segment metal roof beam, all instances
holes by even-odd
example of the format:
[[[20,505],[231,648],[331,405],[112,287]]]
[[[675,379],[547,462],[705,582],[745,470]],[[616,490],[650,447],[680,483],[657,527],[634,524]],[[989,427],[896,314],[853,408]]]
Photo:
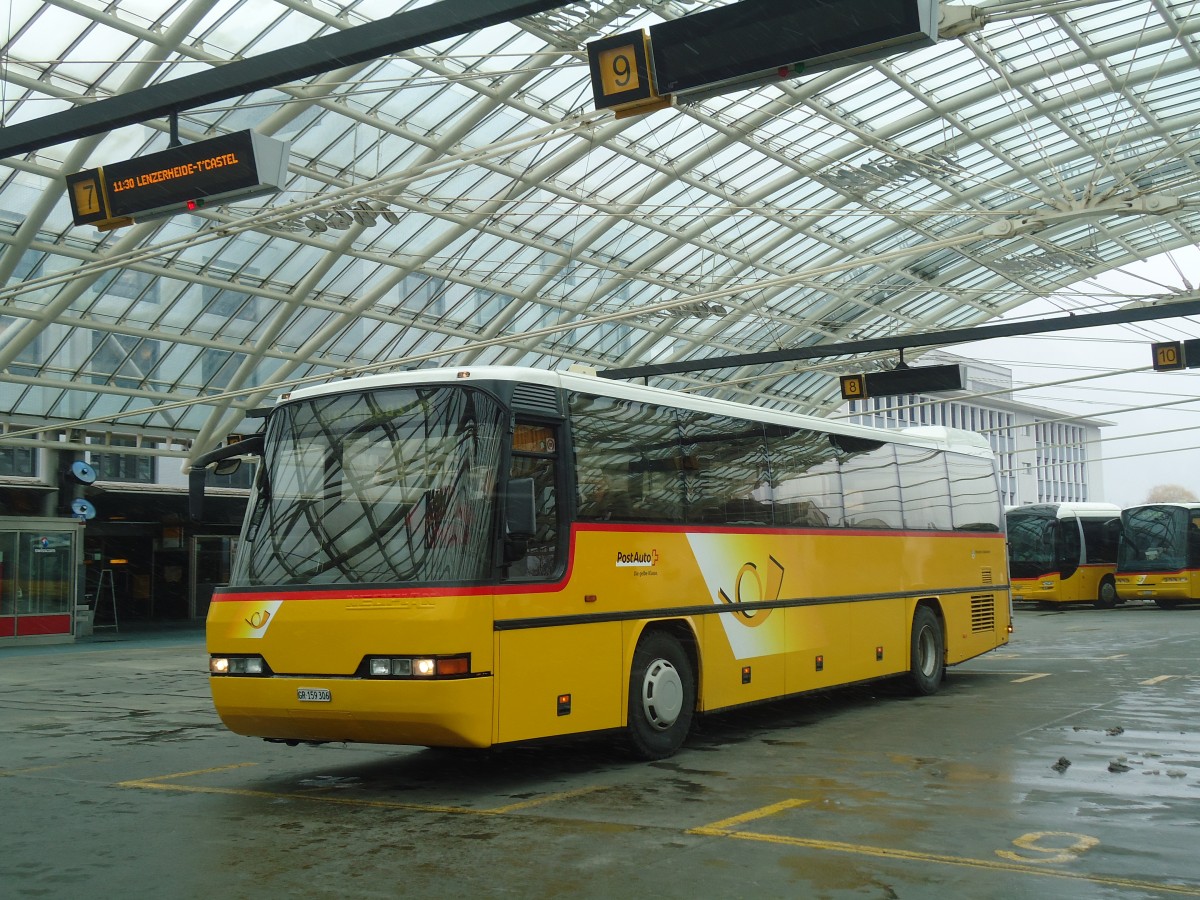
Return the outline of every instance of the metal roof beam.
[[[1200,315],[1200,300],[1192,299],[1144,305],[1103,312],[964,328],[946,329],[934,332],[818,345],[782,350],[610,369],[597,372],[599,377],[614,379],[636,378],[811,359],[844,356],[887,350],[898,350],[974,342],[1003,337],[1048,333],[1109,325]]]
[[[224,101],[356,64],[362,63],[564,5],[563,0],[441,0],[430,5],[297,44],[33,120],[6,127],[0,132],[0,158],[18,155],[204,105]]]

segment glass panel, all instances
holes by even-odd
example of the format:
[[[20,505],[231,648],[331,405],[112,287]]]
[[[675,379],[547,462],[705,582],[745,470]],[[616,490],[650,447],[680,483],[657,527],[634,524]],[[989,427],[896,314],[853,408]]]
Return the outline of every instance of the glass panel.
[[[857,452],[842,461],[842,473],[845,504],[845,522],[847,526],[861,528],[903,528],[900,499],[899,480],[893,444],[877,445],[873,448]]]
[[[14,616],[16,612],[18,552],[18,534],[14,532],[0,532],[0,616]],[[11,630],[7,631],[0,629],[0,635],[12,634]]]
[[[525,555],[508,568],[511,577],[532,576],[545,577],[555,575],[559,568],[559,524],[557,506],[556,461],[553,455],[536,455],[514,451],[510,472],[510,478],[533,478],[535,498],[535,530],[533,538],[527,543]],[[518,426],[518,434],[514,436],[514,445],[523,434],[527,438],[530,433],[528,426]],[[541,446],[552,449],[557,446],[552,436],[548,440],[539,442]],[[537,431],[551,431],[539,427]]]
[[[246,540],[236,558],[235,584],[350,583],[439,583],[481,579],[490,572],[495,475],[508,432],[505,411],[487,395],[463,387],[386,390],[329,396],[284,406],[273,415],[268,426],[263,476],[252,500]]]
[[[1026,578],[1038,577],[1055,569],[1053,535],[1055,517],[1044,513],[1013,511],[1006,516],[1010,572],[1013,577]]]
[[[1186,562],[1189,519],[1186,508],[1173,506],[1149,506],[1126,511],[1123,515],[1123,525],[1118,567],[1123,571],[1149,571],[1182,569]]]
[[[149,484],[155,482],[155,457],[145,454],[123,454],[111,452],[104,453],[89,450],[89,459],[96,472],[98,480]],[[107,443],[113,446],[135,447],[138,441],[134,436],[112,435],[107,437]],[[104,440],[97,437],[92,440]]]
[[[32,477],[38,474],[36,464],[37,454],[34,448],[11,446],[0,446],[0,475]]]
[[[900,477],[904,524],[905,528],[918,529],[949,530],[952,526],[949,490],[944,455],[937,451],[897,445],[896,450],[900,466]]]
[[[1084,536],[1086,556],[1085,561],[1094,564],[1111,564],[1116,563],[1119,529],[1114,526],[1115,513],[1113,519],[1080,518]]]
[[[961,530],[1000,531],[1001,509],[994,461],[987,459],[955,454],[946,454],[954,508],[954,528]]]
[[[71,591],[73,556],[73,532],[20,532],[17,564],[16,609],[18,614],[44,615],[70,612],[72,607]]]
[[[683,522],[684,488],[681,469],[683,462],[675,410],[624,400],[576,393],[570,400],[577,482],[578,515],[582,519],[614,519]]]
[[[683,474],[688,521],[716,524],[743,525],[772,525],[771,493],[763,429],[760,423],[680,410],[683,440]]]
[[[834,449],[825,433],[774,426],[767,426],[776,525],[822,527],[839,525],[843,517],[840,474]]]

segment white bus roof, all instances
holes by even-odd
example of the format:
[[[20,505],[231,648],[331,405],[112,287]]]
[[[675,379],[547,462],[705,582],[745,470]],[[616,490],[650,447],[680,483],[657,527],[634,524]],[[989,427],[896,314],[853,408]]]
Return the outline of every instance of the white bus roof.
[[[1126,508],[1126,511],[1145,508],[1162,507],[1175,507],[1190,510],[1195,510],[1200,509],[1200,501],[1164,501],[1160,502],[1156,502],[1136,504]]]
[[[1005,510],[1006,514],[1017,513],[1039,514],[1047,516],[1053,515],[1059,518],[1110,518],[1120,515],[1121,507],[1115,504],[1100,502],[1061,502],[1009,507]]]
[[[412,370],[404,372],[356,377],[296,389],[281,396],[280,403],[348,392],[424,384],[442,384],[492,380],[544,385],[562,389],[750,419],[762,422],[942,450],[950,450],[970,455],[988,457],[993,455],[986,438],[973,432],[936,426],[926,426],[894,430],[879,429],[828,420],[823,418],[711,398],[579,373],[506,366],[464,366]]]

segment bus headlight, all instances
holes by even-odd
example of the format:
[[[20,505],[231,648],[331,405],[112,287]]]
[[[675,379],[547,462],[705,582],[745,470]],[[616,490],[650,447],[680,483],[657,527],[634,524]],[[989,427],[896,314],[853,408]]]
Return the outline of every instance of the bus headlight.
[[[211,675],[265,675],[267,671],[264,659],[260,656],[212,656],[209,662],[209,670]]]
[[[435,657],[367,657],[364,666],[360,667],[359,672],[371,678],[439,678],[467,676],[471,673],[469,653],[451,656]]]
[[[409,677],[412,673],[412,660],[408,658],[370,658],[369,663],[369,672],[372,677]]]

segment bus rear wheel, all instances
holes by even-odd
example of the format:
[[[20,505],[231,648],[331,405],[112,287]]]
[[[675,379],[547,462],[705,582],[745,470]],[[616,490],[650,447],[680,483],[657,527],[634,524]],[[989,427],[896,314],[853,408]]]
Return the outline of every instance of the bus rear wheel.
[[[1118,597],[1115,586],[1115,582],[1112,578],[1106,577],[1100,582],[1094,607],[1098,609],[1109,609],[1115,607],[1118,601]]]
[[[630,674],[627,737],[631,750],[641,759],[654,760],[670,757],[681,747],[689,732],[694,712],[696,695],[695,681],[690,658],[678,640],[666,632],[652,632],[643,636],[636,648]]]
[[[939,691],[945,670],[945,642],[940,622],[936,614],[927,606],[918,606],[915,612],[912,625],[909,680],[914,693],[918,695],[931,695]]]

